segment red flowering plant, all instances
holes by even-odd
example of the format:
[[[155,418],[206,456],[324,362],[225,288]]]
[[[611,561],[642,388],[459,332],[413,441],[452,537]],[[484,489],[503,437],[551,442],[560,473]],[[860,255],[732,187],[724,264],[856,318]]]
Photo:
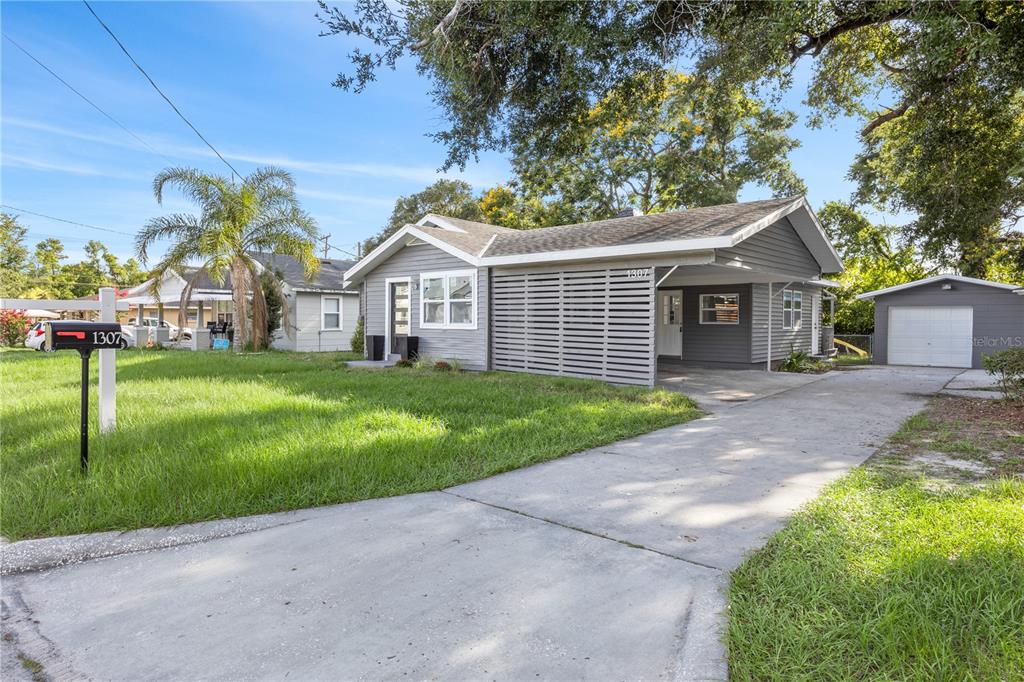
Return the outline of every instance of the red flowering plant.
[[[29,319],[25,316],[24,312],[19,310],[0,310],[0,345],[12,346],[19,345],[23,343],[31,326]]]

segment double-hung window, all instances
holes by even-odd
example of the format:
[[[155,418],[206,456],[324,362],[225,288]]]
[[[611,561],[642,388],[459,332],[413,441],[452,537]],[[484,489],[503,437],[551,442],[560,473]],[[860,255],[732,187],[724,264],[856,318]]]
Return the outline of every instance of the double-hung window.
[[[801,329],[802,325],[802,292],[789,289],[783,290],[783,328],[789,330]]]
[[[421,274],[420,282],[420,327],[425,328],[453,328],[476,329],[476,270],[465,270]]]
[[[322,319],[321,326],[321,330],[341,330],[341,297],[323,296],[321,299],[321,313]]]
[[[700,324],[739,324],[739,295],[735,293],[727,293],[725,294],[701,294],[699,298],[700,306]]]

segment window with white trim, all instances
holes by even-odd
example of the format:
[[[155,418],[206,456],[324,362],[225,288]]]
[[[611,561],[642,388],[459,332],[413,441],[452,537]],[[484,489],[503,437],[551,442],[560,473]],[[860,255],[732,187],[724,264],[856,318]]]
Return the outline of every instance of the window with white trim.
[[[321,296],[321,311],[322,317],[321,330],[341,330],[342,326],[341,313],[341,298],[337,297]]]
[[[420,274],[420,327],[425,328],[455,328],[476,329],[476,270],[463,270]]]
[[[724,294],[703,294],[699,295],[700,309],[700,324],[739,324],[739,293],[726,293]]]
[[[789,330],[795,330],[802,328],[802,292],[789,289],[783,290],[783,328]]]

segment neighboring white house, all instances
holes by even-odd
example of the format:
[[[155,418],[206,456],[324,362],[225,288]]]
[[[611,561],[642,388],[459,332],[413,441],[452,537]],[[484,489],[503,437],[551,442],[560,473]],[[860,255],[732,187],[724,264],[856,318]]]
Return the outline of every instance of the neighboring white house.
[[[346,351],[351,349],[351,341],[359,317],[359,292],[354,290],[346,291],[343,287],[345,271],[355,264],[351,261],[320,259],[320,272],[311,280],[307,280],[298,261],[289,255],[254,253],[253,257],[266,268],[276,273],[283,283],[282,287],[289,303],[291,330],[279,329],[273,335],[272,346],[279,349],[309,352],[326,351]]]
[[[278,329],[273,335],[272,346],[279,349],[311,352],[350,350],[352,337],[359,315],[359,291],[345,291],[342,287],[345,270],[355,264],[350,261],[321,259],[320,273],[310,281],[305,280],[300,264],[292,257],[275,254],[252,253],[253,258],[265,268],[269,268],[279,276],[290,308],[290,330]],[[131,289],[126,300],[132,305],[131,320],[153,317],[177,323],[180,298],[188,279],[196,275],[197,268],[186,268],[180,273],[170,269],[165,273],[154,294],[149,280]],[[212,322],[231,325],[234,321],[230,275],[226,273],[224,282],[217,284],[204,272],[200,272],[193,287],[185,326],[204,327]]]

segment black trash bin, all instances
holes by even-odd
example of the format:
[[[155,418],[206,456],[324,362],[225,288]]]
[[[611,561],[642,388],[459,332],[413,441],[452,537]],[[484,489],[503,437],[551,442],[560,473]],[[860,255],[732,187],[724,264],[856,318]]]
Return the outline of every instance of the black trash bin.
[[[409,360],[416,360],[418,357],[418,336],[397,336],[395,339],[396,352],[400,355],[402,359]]]
[[[384,355],[385,339],[384,335],[366,335],[366,347],[368,355],[368,359],[374,361],[380,361],[385,359]]]

